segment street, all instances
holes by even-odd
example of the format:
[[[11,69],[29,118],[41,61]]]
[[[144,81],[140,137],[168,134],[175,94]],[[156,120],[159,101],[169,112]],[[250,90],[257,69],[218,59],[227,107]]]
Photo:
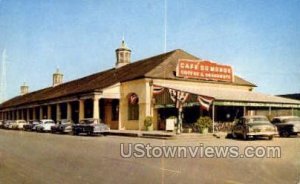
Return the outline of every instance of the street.
[[[209,136],[205,136],[198,138],[187,138],[171,140],[165,140],[138,138],[115,136],[93,136],[95,137],[64,135],[18,131],[0,130],[0,183],[11,184],[28,183],[73,183],[175,183],[229,183],[233,184],[242,183],[294,183],[296,184],[300,182],[300,137],[286,138],[275,138],[271,141],[267,140],[252,140],[248,141],[227,139],[224,136],[219,139]],[[194,158],[190,157],[184,158],[122,158],[120,154],[120,143],[128,144],[131,143],[138,143],[149,144],[157,146],[197,146],[201,143],[207,146],[238,146],[241,150],[247,146],[281,146],[281,158]]]

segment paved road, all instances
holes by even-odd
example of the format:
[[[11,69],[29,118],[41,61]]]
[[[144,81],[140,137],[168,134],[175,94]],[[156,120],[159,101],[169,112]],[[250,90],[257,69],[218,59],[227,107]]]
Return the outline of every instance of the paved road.
[[[229,183],[233,184],[242,183],[293,183],[297,184],[300,180],[300,138],[276,138],[272,141],[264,140],[250,141],[234,140],[222,138],[218,139],[210,137],[194,138],[185,138],[178,140],[159,140],[111,136],[99,137],[76,136],[16,131],[0,130],[0,183],[11,184],[28,183],[62,183],[66,184],[87,183],[200,183]],[[120,155],[120,143],[124,143],[128,146],[129,143],[140,143],[160,146],[164,145],[169,146],[182,146],[186,145],[194,147],[201,143],[207,146],[211,145],[218,146],[237,146],[241,149],[248,145],[259,146],[264,146],[268,145],[277,146],[281,146],[282,158],[238,158],[173,158],[122,158]]]

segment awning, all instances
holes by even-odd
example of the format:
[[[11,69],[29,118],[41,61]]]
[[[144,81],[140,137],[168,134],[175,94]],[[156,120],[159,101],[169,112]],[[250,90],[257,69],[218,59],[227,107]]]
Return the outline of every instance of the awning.
[[[216,105],[249,106],[266,106],[283,107],[300,108],[300,101],[286,98],[269,95],[257,92],[238,89],[235,89],[223,87],[218,87],[196,86],[178,85],[173,84],[159,83],[154,83],[154,85],[172,89],[179,90],[193,94],[205,96],[214,98],[215,100],[214,104]]]

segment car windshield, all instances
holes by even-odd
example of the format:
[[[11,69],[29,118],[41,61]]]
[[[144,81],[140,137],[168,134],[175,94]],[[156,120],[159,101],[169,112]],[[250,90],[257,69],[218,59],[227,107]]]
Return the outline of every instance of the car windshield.
[[[80,124],[90,124],[97,123],[97,121],[92,119],[91,120],[89,119],[85,119],[87,120],[82,120],[81,119]]]
[[[250,124],[263,124],[270,123],[268,119],[264,117],[253,117],[255,118],[251,118],[247,120],[247,123]]]
[[[285,123],[300,123],[300,118],[296,117],[295,118],[291,118],[285,119],[281,122]]]

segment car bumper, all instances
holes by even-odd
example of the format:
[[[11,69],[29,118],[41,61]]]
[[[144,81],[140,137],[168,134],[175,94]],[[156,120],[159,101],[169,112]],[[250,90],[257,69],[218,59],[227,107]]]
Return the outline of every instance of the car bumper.
[[[278,133],[276,132],[251,132],[246,134],[249,136],[271,136],[278,135]]]

